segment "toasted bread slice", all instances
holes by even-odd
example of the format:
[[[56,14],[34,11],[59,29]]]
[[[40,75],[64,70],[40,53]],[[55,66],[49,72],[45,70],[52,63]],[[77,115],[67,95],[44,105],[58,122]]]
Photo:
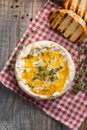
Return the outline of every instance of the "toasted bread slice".
[[[85,13],[84,19],[86,22],[86,26],[87,24],[87,10]]]
[[[64,9],[59,9],[61,10],[58,10],[50,12],[50,14],[48,16],[48,20],[52,29],[55,29],[63,34],[63,36],[64,36],[68,39],[73,42],[82,42],[83,40],[87,35],[87,29],[85,21],[79,16],[75,13],[73,11]]]
[[[69,9],[75,12],[86,21],[84,22],[87,22],[87,0],[65,0],[64,4],[63,2],[63,6],[65,9]]]

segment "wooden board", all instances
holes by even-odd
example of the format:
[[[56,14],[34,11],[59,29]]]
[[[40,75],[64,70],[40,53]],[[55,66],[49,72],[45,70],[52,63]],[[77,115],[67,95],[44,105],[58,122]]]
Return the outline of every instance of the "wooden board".
[[[69,130],[69,128],[58,122],[57,122],[46,115],[45,116],[44,112],[35,105],[25,100],[24,100],[16,94],[3,86],[4,85],[0,84],[0,130]],[[14,48],[18,43],[20,39],[30,23],[37,13],[40,8],[43,7],[44,4],[47,0],[4,0],[0,0],[0,70],[2,69],[8,59]],[[87,118],[83,123],[79,130],[87,130]],[[54,2],[58,4],[61,0],[51,0]]]

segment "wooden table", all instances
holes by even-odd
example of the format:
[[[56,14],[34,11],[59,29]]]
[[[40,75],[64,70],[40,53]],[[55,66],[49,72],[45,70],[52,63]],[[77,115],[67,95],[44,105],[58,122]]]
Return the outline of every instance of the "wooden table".
[[[62,124],[57,122],[46,115],[45,114],[44,112],[35,105],[25,100],[24,100],[16,94],[3,86],[4,85],[0,84],[0,130],[69,130],[67,127]],[[37,13],[37,12],[44,4],[47,0],[20,0],[20,3],[19,0],[0,0],[0,70],[2,69],[8,59],[14,48],[19,42],[20,39],[30,23],[31,23],[32,20]],[[87,130],[87,118],[79,129],[80,130]],[[52,1],[58,4],[58,2],[60,0],[54,0]]]

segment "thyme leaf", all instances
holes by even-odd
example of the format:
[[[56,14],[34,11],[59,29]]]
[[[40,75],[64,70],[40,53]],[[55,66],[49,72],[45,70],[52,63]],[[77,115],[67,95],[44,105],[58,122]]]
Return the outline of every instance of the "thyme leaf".
[[[78,54],[79,60],[77,64],[77,69],[78,67],[79,71],[77,74],[76,72],[75,79],[76,82],[72,90],[71,91],[72,94],[76,94],[81,90],[85,90],[87,93],[87,55],[86,57],[87,51],[87,47],[83,48],[82,45],[84,44],[80,44],[78,47]],[[80,59],[82,58],[83,55],[84,57],[84,59]]]
[[[12,69],[12,65],[10,64],[7,69],[7,71],[10,71]]]

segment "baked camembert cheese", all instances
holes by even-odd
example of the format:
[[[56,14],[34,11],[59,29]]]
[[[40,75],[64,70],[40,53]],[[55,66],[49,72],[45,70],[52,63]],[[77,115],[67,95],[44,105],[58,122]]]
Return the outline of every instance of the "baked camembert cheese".
[[[41,99],[52,99],[61,95],[67,91],[71,86],[71,84],[74,78],[75,72],[75,68],[74,63],[71,57],[71,56],[67,50],[58,44],[50,41],[40,41],[30,44],[21,51],[18,56],[16,61],[15,68],[15,72],[16,78],[21,89],[25,91],[28,94],[36,98]]]

